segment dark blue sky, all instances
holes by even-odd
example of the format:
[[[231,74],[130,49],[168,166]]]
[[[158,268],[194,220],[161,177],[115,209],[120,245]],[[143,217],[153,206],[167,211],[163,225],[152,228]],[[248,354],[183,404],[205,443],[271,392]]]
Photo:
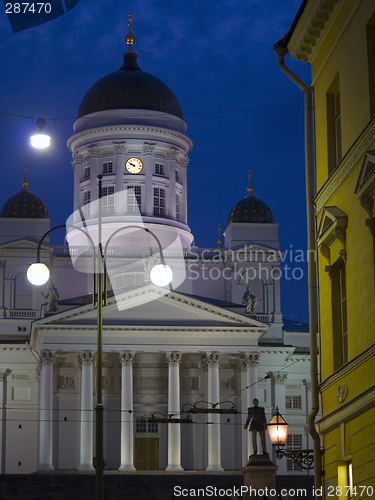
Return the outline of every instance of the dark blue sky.
[[[39,27],[13,34],[5,12],[0,16],[1,112],[47,119],[47,130],[52,137],[53,145],[49,150],[39,151],[29,147],[28,138],[34,128],[31,120],[0,115],[2,180],[0,194],[0,206],[21,188],[24,162],[28,164],[29,189],[46,203],[53,225],[64,223],[72,211],[73,175],[70,153],[66,146],[80,102],[89,87],[104,75],[119,69],[126,48],[124,37],[127,31],[127,8],[131,8],[139,67],[164,81],[179,99],[193,144],[188,167],[188,221],[198,247],[216,247],[218,223],[225,227],[230,208],[247,194],[248,170],[252,168],[254,193],[270,207],[278,223],[281,250],[306,250],[305,182],[303,142],[303,94],[280,71],[272,47],[288,30],[300,4],[300,0],[189,0],[137,0],[129,6],[118,0],[80,0],[77,6],[64,16]],[[292,268],[303,267],[303,279],[282,279],[282,310],[286,318],[307,322],[307,276],[305,263],[291,261],[289,252],[285,263]],[[310,68],[287,57],[287,64],[308,84],[310,77]]]

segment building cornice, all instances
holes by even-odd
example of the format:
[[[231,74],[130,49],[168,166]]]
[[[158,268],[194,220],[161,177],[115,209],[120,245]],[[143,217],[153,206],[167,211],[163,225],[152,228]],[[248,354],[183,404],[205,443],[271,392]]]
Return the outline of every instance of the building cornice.
[[[358,417],[375,406],[375,386],[373,386],[342,406],[321,419],[317,424],[318,432],[323,435],[328,433],[338,427],[343,423],[345,423]]]
[[[307,3],[299,20],[295,28],[288,44],[288,49],[293,59],[303,61],[307,64],[311,64],[313,60],[324,40],[337,14],[344,2],[343,0],[314,0]]]
[[[127,133],[136,132],[141,137],[146,133],[154,133],[169,136],[182,141],[187,145],[187,153],[192,149],[192,141],[184,134],[173,131],[168,129],[156,127],[130,125],[128,126],[113,126],[93,128],[76,134],[69,138],[67,145],[70,151],[73,152],[73,143],[81,139],[90,137],[94,138],[99,134],[103,135],[104,134],[116,132]]]
[[[326,390],[331,386],[336,384],[356,369],[366,362],[375,355],[375,344],[374,344],[351,360],[320,383],[319,387],[320,393]]]
[[[359,136],[332,174],[323,185],[315,197],[314,201],[317,215],[324,208],[333,194],[337,191],[359,161],[365,154],[367,150],[371,149],[371,145],[375,140],[375,114]]]

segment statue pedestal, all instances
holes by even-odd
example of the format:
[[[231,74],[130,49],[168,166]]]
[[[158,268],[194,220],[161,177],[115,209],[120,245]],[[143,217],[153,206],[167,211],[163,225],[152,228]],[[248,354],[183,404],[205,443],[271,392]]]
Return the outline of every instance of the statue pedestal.
[[[270,459],[268,454],[262,455],[251,455],[247,464],[240,470],[244,475],[244,487],[245,491],[243,496],[243,500],[254,500],[263,499],[265,495],[269,499],[277,499],[276,484],[276,472],[278,468]]]

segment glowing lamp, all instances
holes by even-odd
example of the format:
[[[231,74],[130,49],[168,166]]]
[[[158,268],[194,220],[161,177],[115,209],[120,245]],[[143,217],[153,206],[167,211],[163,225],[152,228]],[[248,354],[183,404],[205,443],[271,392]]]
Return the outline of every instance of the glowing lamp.
[[[51,137],[47,135],[43,132],[43,129],[46,124],[45,120],[42,118],[38,118],[35,123],[39,129],[38,133],[30,137],[31,145],[36,148],[41,149],[48,147],[50,144]]]
[[[27,271],[27,278],[30,283],[36,286],[41,286],[45,284],[49,280],[50,276],[50,272],[47,266],[42,263],[38,262],[31,265],[30,266]]]
[[[288,430],[288,425],[279,412],[277,407],[276,412],[270,421],[267,425],[268,431],[272,445],[275,446],[285,446],[287,438]]]
[[[150,274],[150,279],[155,286],[163,287],[171,283],[173,276],[172,270],[167,264],[159,263],[152,268]]]

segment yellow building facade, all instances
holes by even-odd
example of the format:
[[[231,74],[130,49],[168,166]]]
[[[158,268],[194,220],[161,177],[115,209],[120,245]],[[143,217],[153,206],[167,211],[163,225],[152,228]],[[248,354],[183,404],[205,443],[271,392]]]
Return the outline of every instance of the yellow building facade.
[[[311,65],[312,75],[314,138],[312,145],[315,162],[315,201],[319,336],[320,351],[319,388],[321,407],[321,417],[316,426],[321,438],[322,460],[322,484],[327,498],[337,497],[350,498],[347,487],[352,486],[352,498],[369,498],[375,495],[375,226],[374,220],[375,168],[375,0],[304,0],[288,34],[278,45],[287,49],[293,58]]]

